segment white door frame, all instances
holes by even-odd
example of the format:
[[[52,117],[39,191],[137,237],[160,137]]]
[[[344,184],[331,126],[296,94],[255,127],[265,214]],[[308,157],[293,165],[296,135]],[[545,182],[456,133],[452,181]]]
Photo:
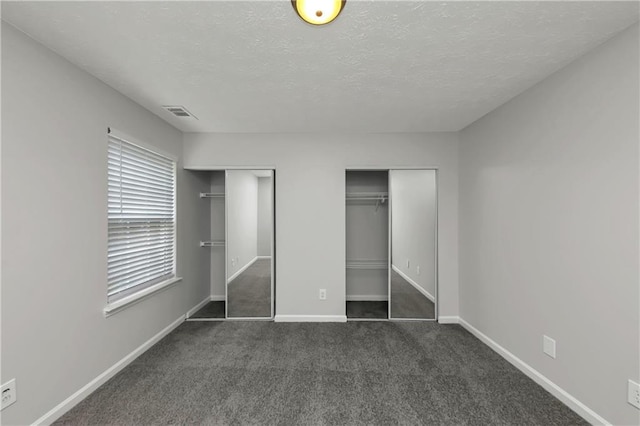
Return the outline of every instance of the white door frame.
[[[275,184],[276,166],[212,166],[210,167],[202,166],[192,167],[184,170],[207,171],[225,171],[225,192],[224,196],[225,200],[225,271],[224,275],[225,289],[225,320],[259,320],[273,321],[275,314],[275,259],[276,255],[275,250],[275,223],[276,219],[275,208]],[[228,312],[228,243],[228,204],[227,200],[228,192],[228,171],[233,171],[236,170],[244,170],[248,171],[255,170],[260,171],[267,170],[272,172],[271,178],[272,192],[272,203],[271,208],[272,212],[271,235],[271,296],[270,317],[229,317]]]
[[[345,179],[347,172],[354,171],[387,171],[388,173],[388,221],[388,316],[387,320],[402,321],[438,321],[439,297],[439,224],[438,218],[439,206],[439,168],[435,166],[349,166],[345,168]],[[392,214],[392,210],[391,206],[392,192],[390,182],[390,175],[392,170],[414,170],[435,171],[435,191],[436,195],[435,206],[435,261],[434,318],[425,319],[417,318],[392,318],[391,313],[391,284],[392,232],[391,226]],[[346,308],[346,280],[345,282],[345,310]],[[346,232],[345,234],[345,254],[346,252]],[[345,274],[346,272],[346,257],[345,259]],[[346,190],[346,181],[345,183],[345,192]]]

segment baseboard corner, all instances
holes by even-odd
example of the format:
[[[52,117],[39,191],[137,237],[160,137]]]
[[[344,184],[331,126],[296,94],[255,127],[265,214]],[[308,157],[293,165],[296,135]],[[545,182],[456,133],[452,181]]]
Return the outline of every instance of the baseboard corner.
[[[479,330],[462,318],[459,318],[459,324],[469,332],[497,353],[531,379],[591,424],[612,425],[608,421],[545,376],[492,339]]]
[[[53,423],[78,404],[93,392],[122,370],[146,351],[185,321],[186,315],[181,316],[148,340],[128,354],[77,391],[35,421],[32,425],[49,425]]]
[[[189,310],[185,315],[185,319],[188,319],[199,310],[206,305],[210,301],[210,297],[207,297],[190,309]]]
[[[435,304],[435,299],[434,295],[433,295],[423,288],[411,278],[403,272],[396,266],[392,264],[392,270],[396,272],[400,276],[428,299]]]
[[[459,324],[460,320],[461,319],[457,316],[439,316],[437,321],[441,324]]]

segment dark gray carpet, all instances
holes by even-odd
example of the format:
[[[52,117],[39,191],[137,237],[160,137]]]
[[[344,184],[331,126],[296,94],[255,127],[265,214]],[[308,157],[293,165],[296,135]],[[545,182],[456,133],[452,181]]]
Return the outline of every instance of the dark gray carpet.
[[[458,325],[442,325],[430,322],[275,323],[271,322],[186,322],[136,360],[59,420],[57,424],[108,424],[121,425],[144,424],[361,425],[418,424],[435,425],[554,425],[587,424],[576,414]]]
[[[388,319],[388,302],[384,301],[346,301],[346,312],[347,318],[356,319]]]
[[[192,319],[204,318],[206,319],[211,318],[225,318],[225,301],[211,301],[198,311],[189,318]]]
[[[414,287],[392,269],[391,272],[391,318],[435,319],[435,308],[434,303],[427,298]]]
[[[259,259],[248,268],[230,283],[227,285],[228,317],[233,318],[249,318],[253,317],[268,318],[272,317],[271,310],[271,259]]]

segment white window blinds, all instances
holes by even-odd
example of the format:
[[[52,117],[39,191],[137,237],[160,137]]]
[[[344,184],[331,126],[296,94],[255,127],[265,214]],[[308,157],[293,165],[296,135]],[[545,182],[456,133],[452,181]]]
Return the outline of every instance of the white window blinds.
[[[110,133],[108,143],[108,282],[107,299],[111,302],[155,284],[175,277],[175,250],[176,228],[175,217],[176,171],[175,161],[124,140]]]

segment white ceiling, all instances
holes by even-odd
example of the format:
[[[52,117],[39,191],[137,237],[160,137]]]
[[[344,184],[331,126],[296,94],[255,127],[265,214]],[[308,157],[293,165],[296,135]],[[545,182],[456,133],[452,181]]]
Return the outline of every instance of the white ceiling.
[[[638,20],[638,2],[464,2],[348,1],[342,14],[330,26],[314,27],[303,23],[295,14],[289,0],[272,1],[146,2],[2,2],[2,18],[180,129],[189,132],[410,132],[459,130]],[[167,104],[184,106],[199,119],[177,119],[160,107]]]

